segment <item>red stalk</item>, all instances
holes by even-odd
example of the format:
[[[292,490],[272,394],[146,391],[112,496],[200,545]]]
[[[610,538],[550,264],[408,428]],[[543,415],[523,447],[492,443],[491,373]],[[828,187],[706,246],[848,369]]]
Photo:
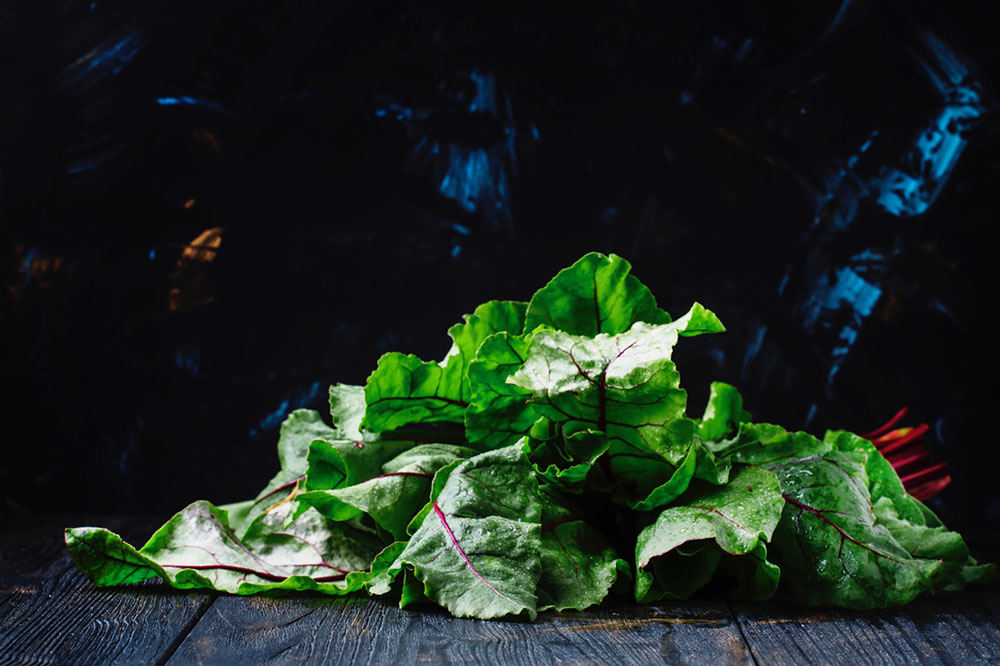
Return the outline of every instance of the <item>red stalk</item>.
[[[908,407],[903,407],[887,422],[875,430],[869,433],[860,436],[869,440],[873,440],[886,433],[896,425],[908,412]]]
[[[934,496],[950,483],[951,478],[947,473],[948,462],[944,461],[927,465],[931,453],[918,442],[929,430],[928,424],[921,424],[915,427],[895,428],[908,412],[908,408],[904,407],[886,423],[863,437],[871,441],[886,458],[900,477],[901,481],[909,494],[919,500],[923,501]]]
[[[892,456],[886,456],[888,461],[898,473],[910,465],[923,460],[930,456],[930,452],[921,446],[916,448],[914,452],[905,451]]]
[[[926,481],[925,477],[934,476],[938,476],[937,473],[942,472],[947,468],[947,462],[942,462],[923,469],[917,472],[905,476],[900,479],[904,486],[913,485],[919,481]]]
[[[920,424],[918,427],[912,428],[899,429],[881,437],[873,442],[883,455],[896,451],[913,441],[918,439],[924,435],[929,429],[928,424]]]
[[[951,482],[951,477],[947,475],[935,480],[925,483],[913,488],[910,493],[913,497],[921,501],[929,499],[938,493]]]

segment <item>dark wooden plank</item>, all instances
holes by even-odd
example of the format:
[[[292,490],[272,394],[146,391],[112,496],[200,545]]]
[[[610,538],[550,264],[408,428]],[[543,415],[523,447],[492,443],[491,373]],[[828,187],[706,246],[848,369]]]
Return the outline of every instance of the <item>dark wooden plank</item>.
[[[901,608],[861,612],[830,608],[802,608],[789,603],[733,604],[733,612],[758,664],[765,666],[772,664],[841,664],[853,666],[861,664],[957,664],[963,666],[1000,663],[1000,596],[995,586],[923,599]]]
[[[142,543],[163,523],[162,519],[140,516],[127,517],[119,516],[60,515],[41,515],[22,513],[0,512],[0,578],[23,574],[42,574],[52,566],[62,568],[66,553],[62,531],[67,527],[98,525],[116,532],[132,543]]]
[[[157,520],[104,518],[90,521],[76,517],[5,517],[0,522],[0,663],[117,664],[153,664],[166,660],[215,598],[213,594],[179,592],[159,583],[112,589],[96,589],[73,565],[62,541],[62,527],[66,525],[103,524],[132,540],[143,541],[162,521]]]
[[[660,663],[728,665],[753,663],[728,608],[722,602],[700,602],[655,606],[610,604],[585,612],[541,615],[536,622],[459,620],[431,607],[402,611],[389,599],[356,597],[344,599],[296,598],[275,599],[219,597],[167,664],[209,663],[256,664],[308,663],[319,664],[447,663],[452,664],[639,664]]]

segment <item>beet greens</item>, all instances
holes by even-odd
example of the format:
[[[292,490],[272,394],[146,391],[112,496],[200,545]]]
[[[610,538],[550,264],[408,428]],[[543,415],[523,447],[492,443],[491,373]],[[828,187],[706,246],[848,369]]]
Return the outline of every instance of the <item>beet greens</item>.
[[[784,583],[801,603],[876,609],[993,577],[994,565],[978,565],[957,533],[948,531],[925,505],[908,493],[893,467],[871,441],[848,432],[828,432],[823,439],[770,424],[754,424],[734,387],[713,382],[707,408],[700,419],[686,415],[687,395],[670,355],[679,338],[725,331],[715,314],[696,303],[687,314],[673,321],[620,257],[590,253],[557,275],[528,302],[489,301],[448,331],[454,345],[440,363],[394,352],[383,355],[364,387],[337,385],[330,388],[332,427],[314,410],[296,410],[282,424],[278,448],[280,471],[255,499],[220,507],[199,500],[178,513],[137,550],[104,528],[67,528],[65,541],[74,560],[96,585],[113,586],[159,577],[173,586],[249,594],[273,590],[304,590],[336,595],[363,590],[379,596],[401,587],[401,605],[429,600],[462,617],[536,616],[542,610],[582,609],[601,602],[609,593],[632,593],[638,602],[684,598],[712,580],[724,582],[735,599],[766,600]]]

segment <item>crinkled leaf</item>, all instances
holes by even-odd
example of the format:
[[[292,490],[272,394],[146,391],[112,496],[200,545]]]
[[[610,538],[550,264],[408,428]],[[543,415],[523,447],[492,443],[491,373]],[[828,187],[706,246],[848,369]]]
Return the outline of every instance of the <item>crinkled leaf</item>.
[[[946,529],[929,508],[908,493],[892,466],[870,441],[848,432],[836,431],[827,433],[824,439],[840,450],[862,451],[867,457],[865,469],[878,524],[886,526],[894,538],[914,557],[943,560],[942,572],[933,582],[935,590],[959,590],[970,584],[988,582],[995,577],[995,564],[980,565],[970,554],[960,534]]]
[[[914,524],[899,516],[894,503],[888,498],[882,497],[873,504],[878,523],[886,526],[896,539],[912,556],[928,559],[940,559],[955,562],[964,563],[970,554],[965,542],[958,533],[952,532],[941,526],[931,527],[921,524]]]
[[[538,610],[582,610],[599,603],[604,599],[619,578],[629,576],[629,568],[626,562],[618,557],[614,549],[597,530],[567,506],[562,498],[550,490],[543,494],[543,506],[541,538],[541,575],[538,585]]]
[[[408,450],[383,465],[381,474],[361,483],[335,489],[302,493],[297,496],[298,501],[311,505],[324,515],[334,520],[348,520],[366,512],[381,527],[389,532],[395,539],[404,540],[408,537],[406,527],[415,514],[428,502],[430,485],[434,473],[449,463],[473,456],[476,452],[470,448],[441,444],[423,444]]]
[[[487,448],[498,448],[511,445],[528,431],[539,416],[528,403],[532,391],[507,382],[507,378],[521,367],[530,347],[531,334],[516,336],[506,332],[501,332],[490,336],[482,343],[468,371],[471,391],[471,403],[465,414],[466,435],[470,443],[475,443]]]
[[[922,527],[940,527],[940,522],[928,523],[923,505],[908,495],[891,466],[869,441],[847,432],[829,432],[823,442],[805,433],[790,433],[772,424],[745,425],[726,454],[734,460],[765,465],[778,475],[787,503],[774,545],[784,564],[786,578],[800,602],[816,604],[829,603],[858,608],[874,608],[905,603],[948,579],[950,570],[973,578],[981,573],[966,562],[945,565],[938,561],[943,555],[923,559],[899,542],[917,533],[930,536]],[[874,507],[882,505],[881,518]]]
[[[357,484],[379,475],[383,464],[397,455],[415,446],[414,442],[382,440],[367,442],[359,440],[334,440],[316,439],[310,443],[308,450],[306,476],[303,486],[307,490],[328,490]]]
[[[403,571],[403,582],[400,597],[399,608],[405,608],[414,604],[426,604],[433,603],[424,592],[424,586],[420,580],[409,570]]]
[[[114,533],[102,528],[90,527],[66,528],[64,535],[65,543],[74,562],[96,586],[104,587],[136,583],[158,576],[167,577],[160,567]]]
[[[616,335],[576,336],[550,329],[536,329],[525,364],[507,380],[533,392],[532,403],[536,411],[554,421],[570,423],[572,430],[590,428],[607,433],[610,443],[609,455],[613,472],[618,457],[658,455],[673,465],[679,464],[687,452],[693,435],[693,423],[684,416],[686,393],[679,386],[679,375],[670,357],[680,333],[705,332],[722,328],[713,314],[696,304],[685,316],[673,323],[654,326],[640,322],[624,333]]]
[[[614,335],[625,332],[635,323],[640,321],[652,324],[670,323],[670,316],[658,307],[650,290],[630,274],[631,266],[625,259],[613,254],[607,256],[597,253],[589,253],[569,267],[561,271],[544,287],[535,293],[528,306],[525,329],[530,332],[542,324],[574,335],[593,336],[602,333]]]
[[[447,608],[454,616],[484,619],[523,613],[534,619],[538,600],[535,592],[540,574],[540,502],[537,482],[518,445],[481,454],[457,465],[443,478],[435,478],[429,510],[397,562],[397,566],[408,565],[423,583],[427,597]]]
[[[721,550],[734,555],[745,555],[754,551],[762,540],[769,540],[781,515],[783,504],[779,485],[775,476],[762,468],[751,466],[740,470],[727,485],[720,487],[704,486],[693,488],[674,505],[662,511],[656,521],[638,535],[636,550],[637,577],[636,582],[636,599],[648,602],[666,596],[685,596],[709,579],[718,565],[721,553],[715,553],[710,544],[698,543],[712,538]],[[656,581],[657,570],[647,572],[650,562],[680,548],[668,563],[686,572],[682,577],[669,574],[667,581]]]
[[[640,511],[652,510],[666,505],[685,492],[692,480],[698,479],[716,485],[722,485],[728,481],[731,465],[728,460],[719,460],[699,441],[695,440],[690,446],[687,454],[676,468],[659,460],[653,460],[639,456],[619,457],[614,468],[618,479],[627,479],[630,483],[622,484],[616,491],[614,500]],[[659,485],[651,487],[661,480]]]
[[[366,409],[364,391],[364,387],[360,386],[342,384],[330,385],[329,392],[329,404],[335,432],[334,439],[351,440],[362,440],[361,423]]]
[[[719,547],[709,540],[702,539],[683,544],[651,560],[646,566],[636,571],[635,592],[636,601],[647,603],[663,599],[686,599],[711,580],[719,566],[723,552]]]
[[[663,483],[652,489],[642,500],[626,502],[629,507],[638,511],[649,511],[666,505],[685,492],[694,476],[697,465],[698,452],[693,445],[688,454],[666,479]]]
[[[426,362],[413,355],[390,352],[380,358],[376,369],[368,379],[365,388],[367,406],[366,415],[362,424],[366,430],[377,433],[396,429],[417,422],[461,422],[468,403],[462,396],[462,378],[454,373],[446,373],[443,365],[433,362]]]
[[[860,452],[866,457],[865,470],[870,495],[873,502],[883,498],[890,500],[899,514],[904,519],[921,525],[925,524],[924,515],[924,507],[907,493],[894,468],[870,441],[855,434],[844,431],[828,431],[824,437],[824,442],[830,444],[835,450]]]
[[[853,608],[876,608],[905,603],[931,588],[942,567],[941,561],[915,558],[895,539],[887,527],[877,523],[870,496],[865,468],[867,457],[862,451],[830,451],[796,460],[776,461],[768,467],[778,477],[786,503],[781,522],[774,535],[774,546],[782,564],[783,573],[798,601],[805,604],[835,604]]]
[[[587,430],[567,434],[561,425],[552,424],[548,419],[542,416],[531,430],[534,436],[525,437],[524,450],[540,480],[551,484],[564,491],[577,494],[583,491],[585,482],[596,460],[608,450],[609,441],[603,432]],[[551,430],[543,434],[542,430]]]
[[[923,517],[916,523],[900,517],[895,504],[889,497],[883,497],[873,503],[878,523],[886,527],[903,548],[914,558],[942,560],[943,568],[941,575],[934,582],[936,590],[957,590],[971,583],[989,582],[995,575],[995,564],[980,565],[972,557],[962,537],[956,532],[949,531],[942,525],[929,526],[923,523]]]
[[[111,532],[95,528],[74,528],[66,531],[66,542],[72,556],[95,583],[103,586],[134,582],[151,576],[153,571],[174,587],[183,589],[204,588],[240,594],[248,594],[271,589],[308,589],[330,594],[342,594],[359,588],[371,574],[370,567],[381,547],[380,543],[368,535],[327,520],[313,510],[288,523],[292,505],[285,504],[262,515],[251,524],[244,539],[239,539],[230,527],[226,513],[206,502],[199,500],[177,514],[154,534],[142,549],[137,551]]]
[[[454,422],[462,424],[471,395],[467,371],[479,347],[487,337],[501,331],[517,335],[522,332],[526,305],[520,302],[506,301],[491,301],[478,307],[472,315],[464,315],[465,323],[455,325],[448,331],[454,343],[445,358],[440,363],[423,361],[415,356],[391,352],[382,356],[375,371],[369,377],[364,390],[367,407],[362,425],[365,430],[376,433],[395,430],[414,423]]]
[[[715,577],[732,581],[733,585],[728,591],[728,596],[735,600],[759,602],[771,599],[777,590],[780,578],[780,567],[767,560],[767,547],[763,541],[759,541],[753,551],[739,556],[722,555]]]
[[[731,461],[768,467],[778,463],[792,461],[811,456],[819,456],[833,449],[832,445],[804,432],[790,432],[779,426],[771,424],[751,424],[745,423],[740,426],[738,435],[727,443],[727,447],[716,452],[717,458]]]
[[[742,397],[734,386],[721,382],[712,382],[710,390],[710,396],[702,417],[697,426],[697,432],[700,438],[708,442],[722,439],[736,434],[741,423],[749,423],[751,419],[751,414],[743,409]]]
[[[326,425],[319,413],[313,410],[299,409],[289,414],[281,425],[278,446],[278,458],[281,466],[280,470],[250,504],[228,505],[230,524],[237,534],[242,534],[248,526],[270,506],[285,499],[294,489],[300,479],[305,475],[308,463],[307,456],[311,442],[316,439],[332,439],[338,437],[338,431]]]

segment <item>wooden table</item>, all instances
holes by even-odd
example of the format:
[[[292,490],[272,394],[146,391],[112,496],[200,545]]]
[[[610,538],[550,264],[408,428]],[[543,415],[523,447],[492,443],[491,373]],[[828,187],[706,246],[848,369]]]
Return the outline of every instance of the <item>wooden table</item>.
[[[72,564],[62,543],[62,527],[90,524],[105,526],[140,544],[163,522],[158,518],[0,515],[0,664],[239,664],[243,666],[276,663],[354,664],[463,663],[488,664],[733,664],[1000,664],[1000,585],[922,600],[903,608],[880,612],[852,612],[829,608],[809,609],[778,601],[753,605],[708,598],[643,606],[613,601],[586,612],[542,614],[536,622],[459,620],[437,610],[403,611],[386,598],[298,596],[284,599],[235,597],[203,592],[180,592],[158,583],[112,589],[95,589]]]

